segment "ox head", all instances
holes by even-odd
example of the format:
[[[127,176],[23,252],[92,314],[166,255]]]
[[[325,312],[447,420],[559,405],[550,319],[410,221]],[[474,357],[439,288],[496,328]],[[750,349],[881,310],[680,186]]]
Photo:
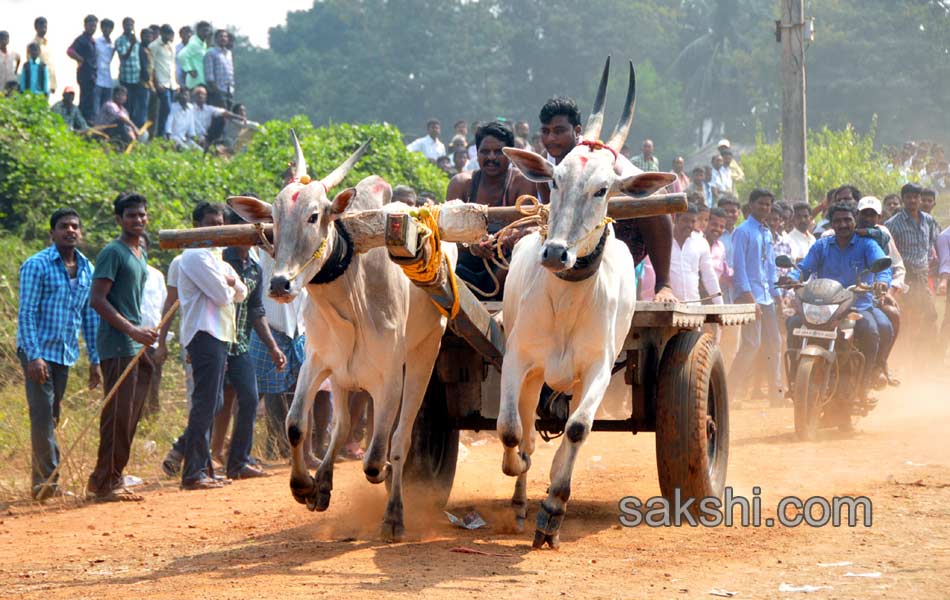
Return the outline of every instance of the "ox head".
[[[548,182],[551,190],[548,235],[542,246],[540,259],[544,267],[556,272],[572,268],[578,257],[588,255],[598,244],[605,221],[609,199],[613,197],[645,197],[673,181],[676,175],[668,173],[645,173],[629,164],[625,171],[617,159],[632,124],[635,105],[635,74],[632,61],[629,65],[629,84],[625,103],[619,122],[606,143],[598,142],[603,122],[603,113],[610,63],[609,57],[605,65],[592,112],[586,124],[582,139],[556,167],[536,153],[514,148],[504,148],[504,152],[520,169],[527,178],[536,182]]]
[[[356,187],[344,189],[330,199],[329,192],[342,181],[353,166],[366,151],[371,140],[364,143],[342,164],[321,180],[311,180],[307,173],[307,168],[303,152],[296,134],[291,131],[295,154],[292,177],[271,204],[255,198],[242,196],[230,197],[227,202],[242,218],[251,223],[273,222],[273,239],[275,265],[271,280],[263,283],[269,286],[269,296],[280,302],[291,302],[304,286],[320,271],[336,244],[345,242],[336,235],[333,223],[346,209],[357,193]]]

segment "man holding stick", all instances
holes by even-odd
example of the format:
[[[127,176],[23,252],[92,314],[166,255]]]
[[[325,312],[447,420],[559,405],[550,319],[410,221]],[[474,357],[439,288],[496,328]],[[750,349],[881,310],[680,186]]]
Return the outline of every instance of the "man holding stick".
[[[146,197],[133,193],[122,193],[114,201],[115,218],[121,230],[119,238],[109,243],[97,256],[90,296],[90,305],[101,317],[96,343],[107,394],[115,387],[115,394],[103,407],[100,418],[100,436],[97,464],[88,481],[88,497],[96,501],[139,501],[143,498],[123,488],[123,471],[129,460],[132,442],[148,389],[152,372],[151,362],[139,350],[156,342],[158,331],[142,326],[141,308],[143,291],[147,277],[146,254],[141,244],[148,222]]]
[[[20,269],[20,299],[18,312],[17,353],[23,367],[31,424],[32,462],[32,498],[40,500],[65,494],[58,486],[56,474],[60,456],[55,433],[69,372],[79,356],[79,330],[83,332],[90,361],[89,388],[93,389],[99,385],[99,357],[96,351],[96,330],[99,318],[89,305],[89,291],[92,281],[93,269],[91,263],[76,247],[82,238],[81,223],[77,212],[70,208],[60,208],[50,216],[50,235],[53,245],[28,258]]]

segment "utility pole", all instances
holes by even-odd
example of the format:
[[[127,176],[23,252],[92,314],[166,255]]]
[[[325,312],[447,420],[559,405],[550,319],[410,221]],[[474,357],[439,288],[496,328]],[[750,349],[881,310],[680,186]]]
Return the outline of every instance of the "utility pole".
[[[808,201],[807,176],[806,121],[806,79],[804,49],[804,42],[806,25],[804,17],[804,0],[780,0],[782,6],[781,21],[776,21],[776,38],[782,45],[781,73],[782,83],[782,147],[783,199],[790,203]]]

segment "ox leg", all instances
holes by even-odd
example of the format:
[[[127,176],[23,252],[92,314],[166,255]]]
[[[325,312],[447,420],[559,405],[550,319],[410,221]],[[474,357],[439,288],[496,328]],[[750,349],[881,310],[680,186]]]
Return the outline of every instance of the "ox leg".
[[[594,417],[609,384],[612,361],[604,360],[589,368],[581,379],[579,405],[567,421],[561,444],[555,456],[551,471],[551,482],[546,499],[542,501],[537,517],[533,547],[540,548],[546,544],[555,549],[559,547],[559,531],[562,524],[571,490],[571,477],[579,449],[590,433]]]
[[[315,480],[316,490],[308,499],[308,509],[318,511],[324,511],[328,508],[331,496],[334,464],[339,451],[345,443],[350,429],[349,397],[348,390],[338,385],[331,379],[331,388],[333,412],[332,419],[332,431],[326,454],[317,470]]]
[[[535,418],[537,406],[543,384],[543,373],[539,370],[535,370],[525,377],[520,393],[519,410],[523,435],[519,446],[520,454],[526,462],[525,468],[517,477],[514,492],[511,503],[515,519],[515,527],[518,532],[523,532],[527,515],[527,476],[531,461],[531,457],[535,449]]]
[[[497,430],[504,447],[502,470],[506,475],[517,477],[526,472],[530,465],[530,457],[522,451],[520,447],[525,437],[525,427],[523,421],[528,418],[532,422],[539,397],[529,398],[523,393],[530,374],[527,361],[512,347],[506,354],[501,375],[501,394],[499,415],[497,421]]]
[[[411,358],[406,364],[401,406],[398,420],[392,439],[390,454],[392,473],[390,492],[381,531],[383,541],[392,542],[401,541],[405,533],[403,501],[403,472],[411,447],[414,423],[425,394],[441,344],[442,328],[437,328],[422,342],[409,352]]]
[[[291,449],[291,472],[290,485],[293,497],[299,502],[306,504],[316,491],[315,481],[308,470],[304,449],[304,436],[308,429],[313,402],[320,385],[329,375],[329,371],[324,370],[314,358],[304,362],[300,370],[293,400],[287,415],[285,425]]]

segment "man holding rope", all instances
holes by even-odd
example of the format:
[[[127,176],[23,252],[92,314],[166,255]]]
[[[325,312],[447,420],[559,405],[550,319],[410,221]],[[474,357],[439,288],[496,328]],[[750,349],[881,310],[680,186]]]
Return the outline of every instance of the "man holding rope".
[[[60,208],[50,216],[50,235],[53,245],[29,257],[20,268],[20,299],[18,311],[17,353],[24,370],[27,398],[31,423],[32,463],[32,497],[37,500],[67,494],[58,485],[56,474],[60,456],[55,433],[70,368],[76,363],[79,355],[79,330],[83,333],[90,362],[89,389],[99,385],[99,357],[96,351],[96,329],[100,320],[89,304],[89,290],[92,283],[93,269],[91,263],[76,247],[82,238],[80,217],[73,208]]]
[[[513,147],[515,142],[514,134],[508,125],[495,121],[479,127],[475,135],[477,157],[479,169],[475,171],[464,171],[454,176],[449,183],[446,194],[446,199],[459,199],[488,206],[513,206],[517,198],[523,195],[537,196],[537,185],[529,180],[516,168],[511,168],[510,161],[502,151],[503,147]],[[491,259],[495,251],[490,240],[470,246],[467,251],[460,251],[456,273],[464,280],[475,286],[474,290],[481,299],[500,299],[506,271],[494,269],[487,261]],[[504,249],[508,254],[520,236],[514,234],[503,238]]]
[[[141,300],[147,276],[146,254],[140,243],[148,225],[147,202],[142,194],[119,194],[114,203],[115,219],[121,230],[119,238],[109,243],[97,256],[90,296],[90,305],[101,317],[96,342],[107,393],[117,387],[103,408],[100,417],[100,436],[97,464],[88,481],[88,497],[96,501],[141,501],[141,497],[123,487],[123,471],[129,460],[132,442],[149,387],[152,370],[151,362],[144,355],[135,362],[142,345],[149,346],[157,340],[158,332],[153,328],[142,327]],[[128,367],[129,371],[123,380],[122,376]]]

